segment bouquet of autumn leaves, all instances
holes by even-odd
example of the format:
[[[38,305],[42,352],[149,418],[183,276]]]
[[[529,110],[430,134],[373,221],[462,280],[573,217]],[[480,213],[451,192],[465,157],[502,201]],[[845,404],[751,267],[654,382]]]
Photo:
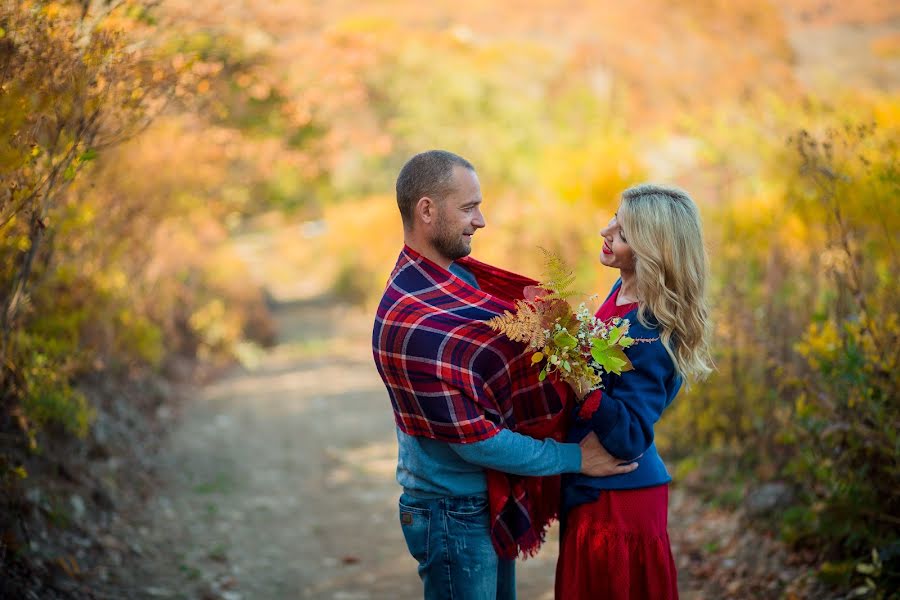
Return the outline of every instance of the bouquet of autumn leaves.
[[[591,390],[602,386],[603,372],[619,374],[634,368],[623,350],[639,341],[628,336],[630,321],[616,317],[607,322],[595,318],[583,302],[574,310],[568,300],[578,294],[571,288],[576,278],[559,257],[544,250],[547,266],[547,281],[537,287],[531,286],[525,289],[525,299],[516,301],[516,313],[508,311],[488,321],[489,326],[514,341],[523,342],[532,350],[532,366],[542,369],[538,377],[542,381],[549,375],[555,375],[572,387],[580,401]]]

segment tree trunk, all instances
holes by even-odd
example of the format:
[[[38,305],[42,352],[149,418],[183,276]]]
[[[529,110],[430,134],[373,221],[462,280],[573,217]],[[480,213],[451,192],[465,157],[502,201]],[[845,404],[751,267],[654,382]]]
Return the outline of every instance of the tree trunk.
[[[26,294],[34,260],[41,243],[45,230],[45,226],[39,214],[35,211],[31,214],[29,234],[30,247],[23,259],[21,268],[13,283],[12,289],[3,306],[3,312],[0,316],[0,335],[2,339],[0,343],[0,384],[2,384],[5,378],[3,373],[5,369],[9,339],[19,309]]]

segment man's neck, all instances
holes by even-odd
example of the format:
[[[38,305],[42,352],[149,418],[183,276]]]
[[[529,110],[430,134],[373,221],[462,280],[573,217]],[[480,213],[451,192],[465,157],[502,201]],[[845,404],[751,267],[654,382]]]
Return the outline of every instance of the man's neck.
[[[444,256],[435,250],[430,244],[424,243],[413,236],[408,234],[403,237],[405,245],[431,261],[448,270],[453,261]]]

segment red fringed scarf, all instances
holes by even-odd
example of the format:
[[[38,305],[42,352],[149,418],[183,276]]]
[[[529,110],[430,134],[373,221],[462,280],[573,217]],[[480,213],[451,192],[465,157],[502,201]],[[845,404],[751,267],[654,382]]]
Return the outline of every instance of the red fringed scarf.
[[[487,439],[505,428],[539,439],[551,437],[562,442],[573,395],[567,385],[538,380],[539,370],[532,367],[525,346],[491,330],[484,322],[513,308],[515,299],[522,299],[524,287],[538,284],[531,279],[467,258],[457,261],[475,275],[481,289],[477,289],[405,246],[394,268],[377,311],[373,335],[373,352],[376,366],[388,390],[398,427],[405,433],[452,443],[469,443]],[[533,554],[539,549],[549,522],[558,515],[560,484],[559,477],[523,477],[487,470],[493,545],[501,558]]]

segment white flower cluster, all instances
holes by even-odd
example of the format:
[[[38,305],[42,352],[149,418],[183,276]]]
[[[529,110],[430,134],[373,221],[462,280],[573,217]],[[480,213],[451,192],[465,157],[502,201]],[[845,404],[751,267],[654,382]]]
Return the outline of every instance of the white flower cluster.
[[[629,320],[615,317],[609,322],[605,322],[593,315],[585,303],[581,303],[575,312],[575,317],[579,324],[579,327],[576,336],[580,343],[584,344],[588,344],[591,338],[600,338],[607,339],[611,330],[616,327],[620,327],[624,332],[628,332]]]

